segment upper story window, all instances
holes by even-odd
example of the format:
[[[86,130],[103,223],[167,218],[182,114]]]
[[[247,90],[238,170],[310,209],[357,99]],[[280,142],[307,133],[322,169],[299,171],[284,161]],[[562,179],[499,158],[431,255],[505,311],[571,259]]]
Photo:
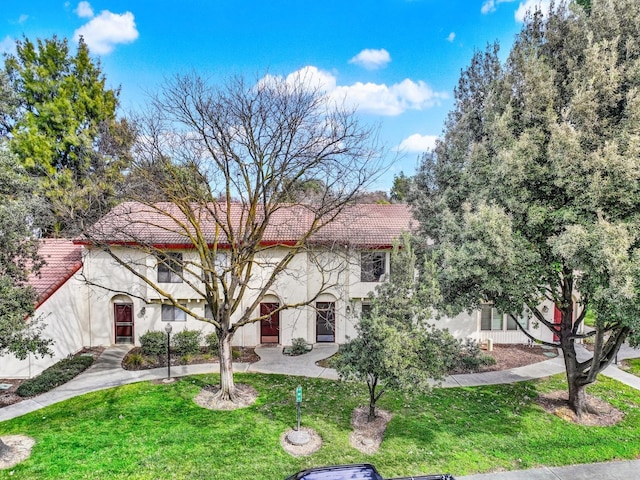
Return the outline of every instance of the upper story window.
[[[386,272],[386,252],[361,252],[361,282],[379,282],[383,280]]]
[[[183,270],[182,253],[166,253],[163,257],[159,259],[158,268],[158,274],[157,281],[160,283],[180,283],[183,281],[182,276]]]

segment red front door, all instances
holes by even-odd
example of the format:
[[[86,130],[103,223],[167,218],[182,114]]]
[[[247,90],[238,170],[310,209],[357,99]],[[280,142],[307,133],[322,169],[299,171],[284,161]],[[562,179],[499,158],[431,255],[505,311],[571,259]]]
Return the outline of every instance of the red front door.
[[[260,316],[270,315],[268,318],[261,320],[261,343],[272,343],[279,344],[279,312],[273,312],[279,307],[279,303],[260,303]]]
[[[133,310],[133,305],[129,304],[114,304],[115,334],[115,344],[134,344],[134,339]]]
[[[560,325],[562,321],[562,314],[560,310],[554,304],[554,322],[557,326],[553,327],[558,333],[560,330]],[[559,337],[555,332],[553,336],[553,341],[559,341]]]

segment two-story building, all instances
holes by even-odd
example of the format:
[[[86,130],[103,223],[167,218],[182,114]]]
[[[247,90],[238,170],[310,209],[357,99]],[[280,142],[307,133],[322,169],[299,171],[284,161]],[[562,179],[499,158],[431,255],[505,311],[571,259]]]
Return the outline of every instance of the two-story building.
[[[36,313],[47,325],[44,333],[55,340],[53,358],[18,360],[10,356],[3,358],[2,378],[32,377],[52,363],[87,346],[123,344],[138,345],[140,335],[151,330],[162,330],[171,321],[174,333],[184,329],[197,329],[206,334],[213,331],[212,325],[194,318],[166,300],[162,293],[169,294],[192,313],[206,317],[211,315],[204,300],[198,253],[189,239],[171,224],[177,217],[159,215],[157,207],[150,209],[140,204],[122,204],[103,219],[100,243],[90,239],[43,241],[41,251],[47,263],[39,276],[30,279],[40,295]],[[241,327],[234,336],[233,345],[291,344],[292,339],[301,337],[310,343],[334,342],[343,343],[356,334],[355,325],[368,304],[367,299],[377,286],[387,278],[390,270],[390,255],[394,242],[405,232],[412,232],[417,225],[407,205],[356,204],[310,237],[262,298],[255,299],[278,260],[285,256],[308,226],[308,219],[294,208],[281,210],[262,237],[263,248],[256,257],[249,283],[236,311],[238,315],[254,306],[254,315],[270,317]],[[438,320],[437,326],[449,329],[457,338],[491,339],[495,343],[526,343],[528,339],[507,316],[486,305],[481,310]],[[216,261],[223,270],[229,259],[224,242],[216,239]],[[525,317],[523,321],[537,338],[551,340],[546,328],[535,328]],[[273,313],[279,305],[307,304]],[[202,230],[212,232],[218,230],[205,222]],[[160,263],[157,256],[159,249],[167,255]],[[550,320],[554,314],[551,304],[547,309]],[[113,254],[105,252],[106,244]]]

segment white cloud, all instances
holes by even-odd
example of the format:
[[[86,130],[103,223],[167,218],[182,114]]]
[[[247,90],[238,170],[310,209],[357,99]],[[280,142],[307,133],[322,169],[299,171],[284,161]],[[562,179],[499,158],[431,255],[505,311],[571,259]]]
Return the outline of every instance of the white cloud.
[[[528,12],[534,13],[538,9],[542,11],[545,16],[548,11],[550,6],[551,0],[526,0],[525,2],[521,2],[518,8],[515,13],[515,19],[520,22],[524,22],[525,19]]]
[[[116,44],[128,43],[132,42],[138,38],[139,34],[136,28],[134,16],[131,12],[126,12],[122,14],[115,14],[104,9],[98,16],[91,19],[88,23],[77,29],[74,33],[74,39],[78,40],[81,35],[83,37],[91,52],[97,54],[107,54],[111,52]]]
[[[21,14],[18,19],[18,23],[20,24],[24,24],[27,20],[30,17],[26,14]]]
[[[551,0],[525,0],[520,2],[514,16],[517,22],[524,22],[527,12],[534,12],[538,7],[545,15],[550,6]],[[510,3],[516,0],[485,0],[481,8],[482,14],[488,14],[496,11],[498,5],[504,3]]]
[[[7,53],[11,54],[15,53],[15,50],[16,46],[15,41],[11,36],[7,35],[4,39],[0,40],[0,53]]]
[[[352,106],[362,112],[366,113],[389,116],[395,116],[403,113],[408,110],[421,110],[432,107],[441,99],[447,97],[446,92],[434,92],[432,88],[424,82],[406,79],[401,82],[389,86],[385,84],[365,83],[358,82],[348,86],[338,86],[331,95],[338,100],[344,100],[345,104]]]
[[[427,135],[413,134],[402,141],[399,146],[397,146],[395,150],[408,153],[423,153],[428,151],[432,151],[435,147],[438,136],[432,135]]]
[[[514,1],[516,0],[485,0],[485,1],[481,8],[481,13],[484,14],[495,12],[498,4],[505,3],[509,3]]]
[[[456,36],[455,32],[451,32],[448,36],[447,39],[449,42],[453,42],[454,41]]]
[[[76,14],[81,18],[90,18],[94,16],[94,12],[88,1],[80,1],[75,11]]]
[[[314,66],[307,66],[290,74],[286,78],[269,75],[262,78],[258,83],[280,81],[297,82],[302,79],[303,83],[311,88],[318,88],[327,94],[336,102],[355,109],[363,113],[390,116],[395,116],[403,113],[408,110],[423,110],[437,104],[440,100],[448,97],[447,92],[436,92],[424,82],[407,79],[393,85],[357,82],[351,85],[338,85],[336,76],[329,72],[321,70]]]
[[[369,70],[373,70],[385,67],[391,60],[389,52],[384,49],[374,50],[376,49],[365,49],[349,60],[349,62],[363,67]]]

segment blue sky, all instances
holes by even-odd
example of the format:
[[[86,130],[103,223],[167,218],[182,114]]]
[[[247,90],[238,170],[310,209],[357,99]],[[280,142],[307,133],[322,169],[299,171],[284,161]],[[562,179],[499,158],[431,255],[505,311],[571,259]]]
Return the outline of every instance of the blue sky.
[[[442,130],[447,113],[453,106],[453,92],[461,70],[468,65],[474,50],[483,50],[488,42],[499,41],[504,56],[508,52],[526,11],[538,4],[548,5],[549,0],[200,0],[167,1],[163,0],[110,1],[0,0],[0,52],[11,52],[16,40],[25,36],[33,40],[55,35],[73,40],[82,34],[92,53],[99,57],[109,87],[121,87],[121,105],[124,112],[141,108],[147,100],[147,93],[155,91],[165,78],[177,73],[198,72],[215,83],[231,75],[241,74],[256,79],[265,74],[286,76],[302,70],[319,78],[332,94],[343,96],[355,108],[363,121],[380,124],[380,138],[396,160],[389,173],[380,183],[380,188],[389,188],[394,174],[402,171],[413,175],[420,154],[431,146]]]

